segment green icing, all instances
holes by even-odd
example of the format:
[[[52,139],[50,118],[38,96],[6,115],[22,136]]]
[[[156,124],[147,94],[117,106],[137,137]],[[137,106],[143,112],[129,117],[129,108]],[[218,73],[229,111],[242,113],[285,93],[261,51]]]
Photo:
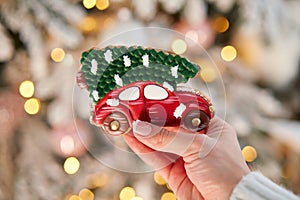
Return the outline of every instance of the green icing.
[[[185,58],[180,56],[167,53],[166,52],[153,49],[145,49],[139,46],[126,47],[124,46],[110,46],[103,49],[91,49],[82,53],[82,57],[80,61],[82,65],[82,72],[84,73],[90,96],[96,104],[98,100],[93,99],[92,93],[94,90],[98,91],[99,99],[103,98],[108,92],[120,86],[116,84],[114,77],[117,74],[123,80],[123,86],[133,82],[142,81],[153,81],[159,83],[167,82],[175,88],[177,84],[187,82],[191,78],[195,77],[200,69],[199,66],[190,62]],[[112,60],[109,64],[105,58],[105,54],[110,50],[112,54]],[[147,67],[143,65],[143,60],[142,56],[148,54],[149,64]],[[177,78],[173,76],[172,77],[171,68],[178,65]],[[96,60],[97,64],[96,69],[96,74],[92,74],[92,60]],[[130,60],[131,66],[124,66],[124,55],[131,59]]]

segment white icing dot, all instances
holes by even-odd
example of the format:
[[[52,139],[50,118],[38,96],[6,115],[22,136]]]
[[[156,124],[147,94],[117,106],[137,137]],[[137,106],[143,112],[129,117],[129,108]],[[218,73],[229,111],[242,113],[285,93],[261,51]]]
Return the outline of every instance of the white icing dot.
[[[131,62],[130,58],[126,55],[123,56],[124,65],[127,67],[131,66]]]
[[[96,60],[94,59],[93,58],[91,62],[92,68],[91,66],[91,71],[95,76],[97,72],[97,70],[98,64]]]
[[[95,101],[98,101],[99,99],[98,91],[94,90],[92,93],[92,95]]]
[[[113,61],[112,55],[112,51],[108,49],[104,54],[105,58],[105,59],[109,64],[112,60]]]
[[[172,85],[171,85],[167,82],[163,82],[163,87],[164,87],[168,89],[172,92],[174,91],[174,89]]]
[[[180,117],[182,117],[182,113],[186,110],[186,106],[182,103],[180,103],[180,105],[176,107],[175,112],[174,110],[173,116],[177,118]]]
[[[120,86],[123,86],[123,82],[121,78],[120,78],[118,74],[115,74],[114,77],[116,84]]]
[[[173,77],[178,78],[178,65],[177,65],[173,67],[171,67],[171,72]]]
[[[106,103],[111,106],[118,106],[119,104],[119,100],[117,99],[107,99]]]
[[[142,56],[143,64],[146,68],[147,67],[149,66],[149,55],[146,54]]]

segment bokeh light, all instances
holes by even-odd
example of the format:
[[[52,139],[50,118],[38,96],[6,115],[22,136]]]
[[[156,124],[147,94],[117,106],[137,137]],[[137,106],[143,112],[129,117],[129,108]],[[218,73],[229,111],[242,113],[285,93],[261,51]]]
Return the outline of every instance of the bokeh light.
[[[69,200],[82,200],[79,196],[75,195],[73,195],[69,197]]]
[[[50,56],[52,60],[56,62],[60,62],[64,59],[65,55],[65,53],[63,49],[61,48],[55,48],[51,51],[51,55]]]
[[[102,10],[104,10],[108,8],[109,6],[109,0],[97,0],[96,5],[97,9]]]
[[[217,77],[215,69],[214,69],[210,67],[203,67],[200,72],[200,75],[203,81],[208,82],[213,82],[216,78]]]
[[[66,155],[70,155],[75,149],[75,145],[74,140],[70,135],[67,135],[63,137],[62,138],[60,142],[60,147],[62,152]]]
[[[74,174],[78,171],[80,167],[80,163],[78,159],[74,157],[70,157],[66,159],[64,163],[64,171],[68,174]]]
[[[32,81],[26,80],[22,82],[19,87],[19,91],[22,96],[26,98],[29,98],[33,96],[34,92],[34,83]]]
[[[120,200],[130,200],[134,197],[135,197],[136,194],[134,189],[131,187],[126,187],[122,189],[119,195]]]
[[[35,98],[31,98],[27,100],[24,105],[24,109],[28,114],[33,115],[38,113],[40,109],[40,103],[39,99]]]
[[[245,161],[249,162],[253,162],[257,157],[257,153],[255,148],[251,146],[245,146],[242,150],[243,158],[244,156]]]
[[[141,197],[136,196],[132,198],[130,199],[132,200],[143,200],[143,198]]]
[[[94,17],[88,16],[84,18],[80,25],[80,29],[84,32],[86,33],[91,32],[95,30],[97,26],[97,23]]]
[[[82,189],[79,193],[79,197],[83,200],[94,200],[94,194],[91,190],[84,188],[86,189]]]
[[[174,193],[170,192],[168,192],[164,193],[161,197],[161,200],[176,200],[176,195],[175,197]]]
[[[228,30],[229,26],[229,22],[228,19],[222,16],[218,17],[216,17],[213,21],[213,27],[216,32],[222,33]]]
[[[96,0],[83,0],[82,2],[84,7],[87,9],[89,9],[93,8],[96,4]]]
[[[157,172],[155,172],[154,175],[154,181],[159,185],[165,185],[167,183],[161,175]]]
[[[88,178],[86,180],[88,187],[93,189],[103,187],[107,184],[109,180],[109,176],[105,173],[94,173],[96,174],[92,174],[86,177]]]
[[[197,43],[199,39],[199,35],[197,31],[193,30],[189,30],[191,31],[187,31],[185,35],[186,38],[188,38],[192,40],[196,43]],[[194,44],[193,42],[192,45]]]
[[[185,41],[181,39],[176,39],[172,42],[171,47],[172,51],[175,53],[180,55],[181,54],[185,53],[187,49],[187,45]]]
[[[232,46],[229,45],[224,47],[223,48],[221,51],[221,56],[223,60],[228,62],[232,61],[236,58],[237,54],[237,53],[236,49]]]

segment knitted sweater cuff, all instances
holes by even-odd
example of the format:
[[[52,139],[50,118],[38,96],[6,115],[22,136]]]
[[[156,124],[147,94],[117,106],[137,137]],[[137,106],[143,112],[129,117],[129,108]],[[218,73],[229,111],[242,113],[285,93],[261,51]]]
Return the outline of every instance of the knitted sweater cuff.
[[[252,172],[250,173],[244,177],[242,179],[239,183],[234,189],[230,198],[230,200],[266,200],[283,199],[296,200],[300,200],[300,198],[296,196],[292,193],[274,183],[270,180],[261,174],[257,172]]]

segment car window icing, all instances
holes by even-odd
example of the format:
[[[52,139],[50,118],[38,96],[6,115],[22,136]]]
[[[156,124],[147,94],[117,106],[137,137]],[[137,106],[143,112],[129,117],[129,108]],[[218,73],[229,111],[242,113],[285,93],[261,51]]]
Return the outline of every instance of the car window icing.
[[[131,87],[124,90],[119,94],[119,99],[122,100],[127,100],[125,101],[132,100],[137,100],[140,96],[139,88],[134,86],[135,87]]]
[[[162,100],[167,98],[168,97],[168,93],[165,89],[160,86],[156,85],[147,85],[144,89],[144,94],[145,98],[149,99],[150,100]]]

